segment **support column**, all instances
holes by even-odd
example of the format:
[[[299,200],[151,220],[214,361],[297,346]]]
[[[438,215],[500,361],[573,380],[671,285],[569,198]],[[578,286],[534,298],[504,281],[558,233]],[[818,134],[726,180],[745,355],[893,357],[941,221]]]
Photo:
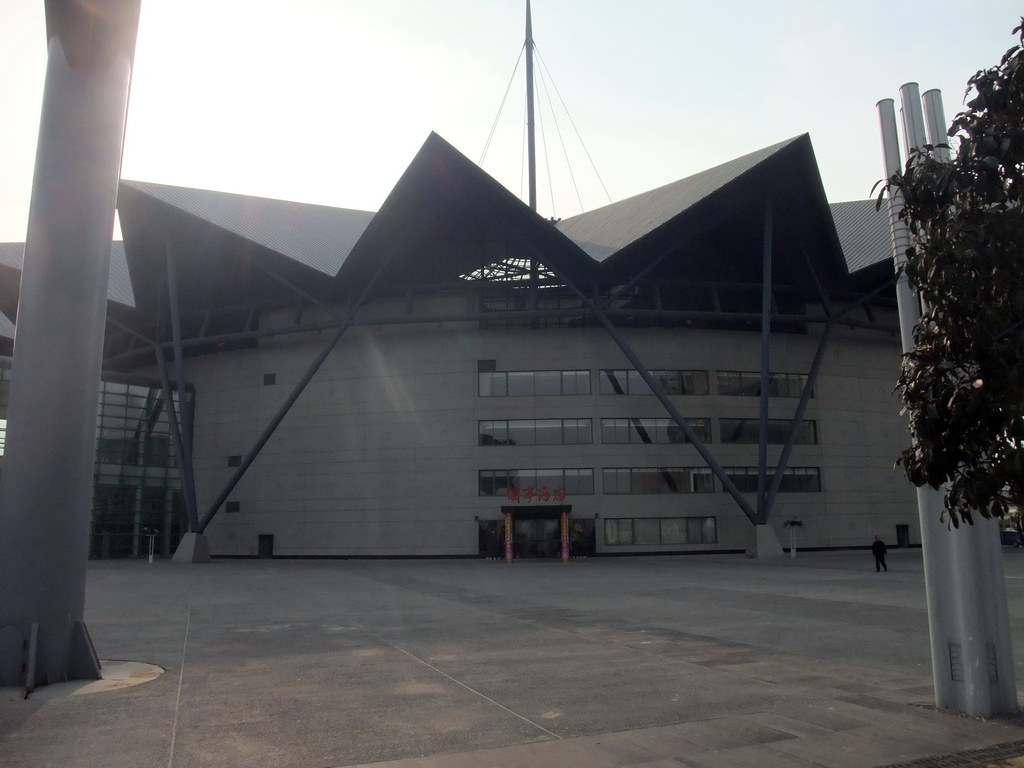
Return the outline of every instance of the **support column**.
[[[570,559],[569,536],[569,513],[566,509],[560,513],[560,539],[561,545],[560,547],[561,559],[563,563],[568,563]]]
[[[511,564],[514,558],[513,543],[513,514],[510,512],[504,512],[505,521],[504,538],[504,556],[505,562]]]
[[[773,215],[771,199],[767,199],[765,203],[763,226],[762,285],[760,367],[759,426],[757,492],[757,525],[766,525],[768,516],[767,495],[767,458],[770,370],[771,306],[772,296],[772,245]]]
[[[46,11],[48,58],[20,293],[9,402],[4,471],[0,491],[0,623],[27,641],[37,624],[37,655],[26,660],[23,647],[0,647],[0,659],[22,658],[25,664],[0,664],[0,685],[41,685],[65,680],[100,678],[100,666],[84,623],[85,581],[96,444],[96,420],[104,335],[111,240],[140,0],[99,0],[86,4],[47,0]],[[23,679],[34,666],[33,680]]]
[[[189,409],[185,376],[180,320],[180,309],[177,285],[177,271],[173,250],[169,242],[165,244],[166,264],[168,279],[168,299],[172,333],[175,374],[177,380],[178,402],[178,428],[180,439],[180,447],[183,460],[180,470],[189,522],[190,532],[198,531],[198,515],[192,456],[191,418]],[[163,355],[159,349],[156,354]]]
[[[162,350],[158,346],[154,349],[161,380],[161,390],[168,421],[170,434],[175,452],[175,458],[179,468],[184,467],[186,461],[182,441],[182,437],[178,424],[178,416],[174,405],[173,394]],[[189,504],[189,492],[184,496],[189,531],[194,531],[198,525],[197,510]],[[187,482],[182,469],[182,482]]]

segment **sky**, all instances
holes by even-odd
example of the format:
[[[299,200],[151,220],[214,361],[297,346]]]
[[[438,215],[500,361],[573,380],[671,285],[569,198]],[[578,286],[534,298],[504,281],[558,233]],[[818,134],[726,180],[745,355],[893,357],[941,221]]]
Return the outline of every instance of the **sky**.
[[[652,189],[793,136],[809,132],[830,202],[868,198],[882,171],[875,104],[909,81],[941,90],[948,122],[960,110],[967,81],[978,69],[994,66],[1012,44],[1022,10],[1009,0],[843,0],[628,0],[532,0],[538,99],[539,209],[544,216],[566,217]],[[432,130],[477,163],[495,128],[482,168],[524,198],[525,64],[513,75],[524,41],[525,0],[143,0],[122,166],[122,178],[376,211]],[[0,0],[0,243],[24,240],[46,56],[43,2]]]

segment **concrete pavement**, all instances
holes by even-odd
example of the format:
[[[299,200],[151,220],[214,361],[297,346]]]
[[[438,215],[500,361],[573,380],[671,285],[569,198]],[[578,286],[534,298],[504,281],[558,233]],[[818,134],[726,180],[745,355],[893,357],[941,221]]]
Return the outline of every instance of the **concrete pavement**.
[[[460,560],[414,561],[219,561],[203,566],[117,561],[90,563],[87,621],[100,657],[155,663],[167,672],[142,685],[66,696],[69,686],[50,686],[21,701],[9,688],[0,699],[0,766],[31,766],[219,766],[467,768],[482,766],[793,766],[986,765],[1024,754],[1024,727],[1019,717],[982,721],[933,710],[920,551],[890,550],[890,573],[875,574],[869,552],[802,553],[794,560],[750,560],[735,556],[597,558],[569,563]],[[1024,682],[1024,551],[1004,549],[1018,682]]]

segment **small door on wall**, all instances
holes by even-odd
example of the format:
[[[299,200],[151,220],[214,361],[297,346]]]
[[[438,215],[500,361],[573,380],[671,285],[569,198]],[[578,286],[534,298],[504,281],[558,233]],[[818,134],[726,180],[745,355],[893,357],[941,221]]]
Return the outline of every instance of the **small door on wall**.
[[[258,557],[263,558],[269,558],[273,557],[274,545],[274,535],[260,534],[258,537]]]
[[[574,519],[569,517],[569,539],[570,557],[586,557],[596,554],[596,537],[595,520],[591,518]]]
[[[504,520],[478,520],[479,557],[499,559],[504,557]]]

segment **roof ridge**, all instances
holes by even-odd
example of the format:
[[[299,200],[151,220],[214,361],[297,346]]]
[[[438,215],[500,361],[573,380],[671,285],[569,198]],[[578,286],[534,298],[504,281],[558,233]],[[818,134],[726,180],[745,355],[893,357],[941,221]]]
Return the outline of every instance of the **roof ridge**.
[[[305,206],[335,211],[349,211],[363,213],[376,213],[376,211],[358,208],[353,208],[301,201],[291,200],[285,198],[271,197],[198,187],[186,186],[130,179],[121,179],[121,183],[143,192],[151,188],[189,192],[222,196],[242,200],[249,200],[283,204],[294,206]]]
[[[809,141],[809,135],[805,133],[744,155],[687,177],[577,216],[561,220],[557,226],[564,234],[575,242],[593,258],[600,261],[650,233],[740,178],[782,151],[802,141]]]
[[[711,175],[730,166],[740,166],[749,165],[748,169],[754,167],[793,143],[810,134],[804,133],[750,152],[719,164],[696,172],[685,177],[633,195],[586,212],[570,217],[564,218],[562,222],[569,223],[579,218],[590,215],[624,203],[628,203],[642,197],[651,196],[673,187],[685,185],[700,177]],[[754,163],[750,165],[750,159],[758,155],[763,155]]]

